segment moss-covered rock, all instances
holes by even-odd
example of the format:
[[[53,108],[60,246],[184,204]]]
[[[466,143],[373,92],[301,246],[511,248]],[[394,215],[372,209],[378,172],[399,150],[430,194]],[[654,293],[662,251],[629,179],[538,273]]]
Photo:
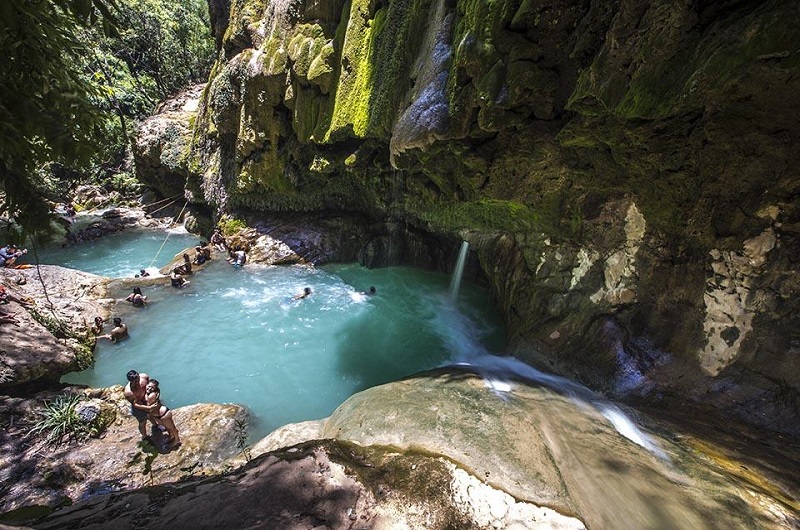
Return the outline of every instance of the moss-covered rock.
[[[456,243],[466,234],[471,241],[509,327],[509,350],[611,390],[647,393],[655,386],[702,399],[725,401],[709,382],[729,376],[749,390],[753,404],[783,387],[800,389],[800,372],[795,365],[797,328],[781,324],[798,312],[798,286],[789,278],[797,270],[799,212],[796,206],[800,101],[800,55],[792,44],[800,39],[800,15],[791,3],[772,0],[762,3],[579,2],[572,0],[500,2],[415,0],[330,1],[303,5],[237,0],[230,7],[225,38],[195,122],[190,155],[187,188],[218,215],[238,211],[264,215],[335,211],[369,219],[357,255],[372,265],[411,261],[446,271],[453,252],[438,249],[425,261],[411,241]],[[777,240],[758,267],[739,265],[750,258],[745,245],[770,229]],[[390,256],[384,241],[401,224],[408,244]],[[644,234],[632,240],[628,215],[632,204],[643,220]],[[621,384],[619,373],[640,373],[642,385]],[[777,421],[780,408],[767,415]]]

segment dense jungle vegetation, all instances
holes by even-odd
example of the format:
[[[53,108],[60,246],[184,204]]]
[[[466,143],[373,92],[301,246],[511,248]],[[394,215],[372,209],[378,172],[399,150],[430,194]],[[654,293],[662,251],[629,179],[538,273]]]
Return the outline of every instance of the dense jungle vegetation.
[[[206,80],[214,55],[214,41],[210,34],[206,1],[202,0],[19,0],[0,2],[0,82],[0,214],[32,232],[46,229],[50,201],[62,199],[69,190],[82,183],[108,183],[117,189],[136,184],[127,171],[128,146],[137,123],[152,113],[159,101],[190,83]]]

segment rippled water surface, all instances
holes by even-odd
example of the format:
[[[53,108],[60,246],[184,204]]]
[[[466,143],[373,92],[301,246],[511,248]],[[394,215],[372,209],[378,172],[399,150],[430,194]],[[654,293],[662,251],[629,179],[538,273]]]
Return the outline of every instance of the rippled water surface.
[[[143,371],[160,380],[164,400],[171,408],[199,402],[235,402],[250,408],[251,435],[255,440],[283,424],[325,417],[354,392],[450,362],[456,353],[449,343],[447,325],[439,316],[451,307],[447,295],[449,276],[400,267],[369,270],[354,264],[324,267],[248,265],[239,270],[218,259],[192,278],[189,286],[179,290],[166,285],[144,289],[150,300],[147,307],[135,310],[124,303],[119,306],[130,329],[130,338],[116,345],[102,340],[97,347],[95,368],[63,377],[65,381],[96,386],[123,384],[128,369]],[[474,323],[472,332],[487,348],[500,348],[503,341],[502,327],[489,302],[487,291],[464,285],[457,304],[464,316]],[[114,255],[130,255],[127,245],[140,243],[134,238],[125,243],[108,240]],[[314,293],[304,300],[291,300],[308,285]],[[358,294],[371,286],[378,288],[376,296]],[[86,270],[90,267],[74,259],[70,266]]]
[[[113,278],[132,277],[142,268],[153,272],[170,261],[174,255],[186,248],[195,246],[200,242],[199,238],[182,230],[169,232],[158,230],[131,230],[96,240],[62,248],[57,246],[47,247],[38,251],[39,263],[59,265]]]

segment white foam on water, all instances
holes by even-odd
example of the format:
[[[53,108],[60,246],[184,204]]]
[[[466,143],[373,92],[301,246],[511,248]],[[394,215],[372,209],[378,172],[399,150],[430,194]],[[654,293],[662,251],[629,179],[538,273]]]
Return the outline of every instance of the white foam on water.
[[[590,407],[599,412],[610,422],[619,434],[663,459],[668,459],[667,455],[620,409],[583,385],[560,376],[545,373],[511,356],[500,356],[492,354],[481,343],[475,333],[476,327],[451,304],[443,303],[440,309],[438,329],[451,352],[451,364],[470,367],[483,377],[487,386],[497,393],[513,393],[513,385],[508,382],[509,378],[523,379],[543,385],[571,398],[576,405],[583,407]]]

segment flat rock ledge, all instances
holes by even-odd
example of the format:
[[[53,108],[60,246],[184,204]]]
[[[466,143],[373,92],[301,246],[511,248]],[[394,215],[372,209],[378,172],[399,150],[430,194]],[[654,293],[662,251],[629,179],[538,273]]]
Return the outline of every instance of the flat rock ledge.
[[[798,527],[793,492],[797,474],[780,451],[747,463],[726,450],[732,444],[693,443],[689,437],[666,438],[647,431],[659,451],[651,451],[619,433],[595,404],[578,402],[544,387],[510,381],[501,391],[479,376],[461,371],[443,370],[368,389],[346,400],[329,419],[284,426],[253,446],[237,452],[221,466],[230,470],[218,476],[180,476],[188,462],[167,465],[158,477],[178,476],[179,482],[95,496],[42,518],[23,521],[30,528],[52,529],[81,528],[260,528],[290,530],[485,530],[526,530],[598,528],[777,529]],[[762,464],[777,461],[788,462],[783,477],[766,473]]]
[[[246,411],[242,406],[230,404],[199,404],[173,409],[174,419],[181,433],[182,445],[174,449],[168,449],[160,431],[152,429],[153,444],[142,443],[136,420],[132,417],[120,385],[105,389],[90,389],[68,388],[59,392],[51,391],[43,392],[32,398],[0,397],[0,414],[10,425],[0,432],[0,513],[22,508],[21,514],[47,512],[54,507],[104,493],[184,480],[188,478],[212,474],[217,475],[231,468],[224,463],[238,452],[237,423],[246,421]],[[54,401],[57,396],[71,393],[82,396],[82,406],[95,410],[105,427],[98,437],[77,441],[66,440],[55,446],[46,443],[43,436],[32,435],[31,430],[44,403]]]

